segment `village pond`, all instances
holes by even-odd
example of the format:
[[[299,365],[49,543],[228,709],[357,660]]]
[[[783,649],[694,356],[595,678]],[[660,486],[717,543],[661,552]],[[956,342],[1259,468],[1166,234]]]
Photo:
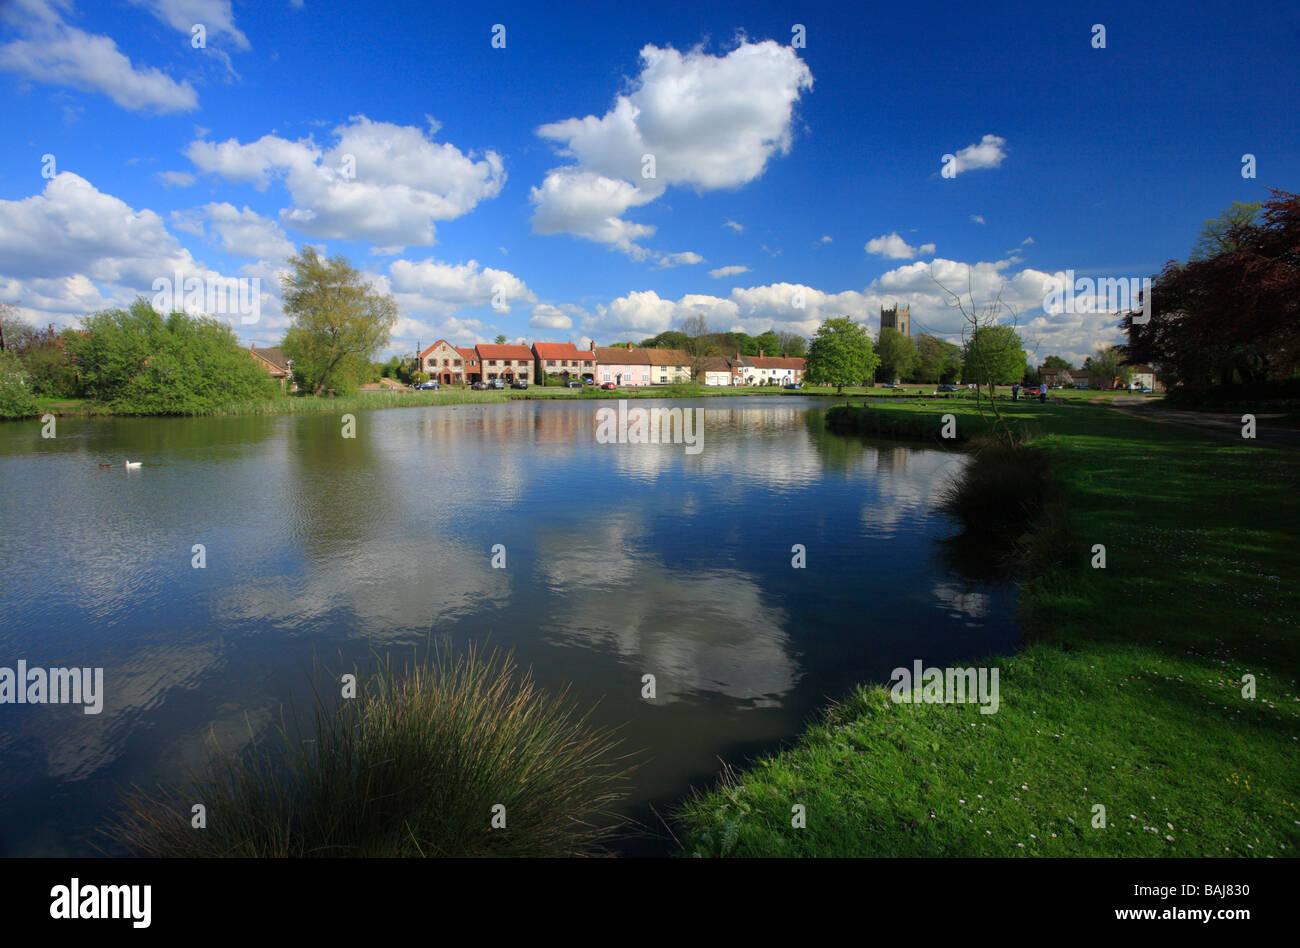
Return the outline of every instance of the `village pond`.
[[[92,854],[97,831],[125,786],[179,780],[202,760],[210,733],[231,751],[311,701],[313,678],[369,662],[373,652],[409,655],[435,637],[508,649],[547,688],[572,683],[572,699],[618,731],[639,762],[625,812],[645,824],[730,764],[794,736],[814,713],[861,681],[887,682],[893,667],[971,661],[1015,648],[1014,587],[968,572],[945,548],[956,526],[936,509],[938,491],[967,461],[960,452],[830,435],[820,421],[827,400],[791,396],[636,403],[704,410],[700,449],[597,438],[597,411],[610,403],[528,401],[357,412],[353,438],[332,413],[187,419],[67,418],[45,439],[39,421],[0,424],[0,666],[103,668],[101,711],[56,704],[0,704],[0,856]],[[621,845],[625,853],[669,853],[663,839],[639,838]],[[655,699],[642,698],[644,675],[655,675]]]

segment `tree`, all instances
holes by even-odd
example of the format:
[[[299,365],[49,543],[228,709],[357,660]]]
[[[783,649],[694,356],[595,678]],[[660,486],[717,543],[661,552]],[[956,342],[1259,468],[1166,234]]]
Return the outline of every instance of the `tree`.
[[[804,337],[791,331],[783,331],[779,333],[780,351],[790,358],[802,358],[806,356],[808,343]]]
[[[1129,336],[1123,352],[1130,363],[1150,363],[1169,381],[1178,380],[1191,388],[1238,383],[1251,384],[1286,381],[1300,372],[1300,196],[1272,188],[1257,224],[1230,232],[1222,253],[1182,264],[1170,260],[1152,282],[1149,301],[1140,322],[1133,320],[1137,313],[1126,314],[1121,324]]]
[[[758,350],[765,356],[778,356],[781,352],[781,344],[778,336],[774,329],[770,329],[754,339],[754,343]]]
[[[813,384],[835,384],[838,393],[842,393],[844,386],[862,382],[870,378],[880,362],[866,328],[846,316],[824,320],[809,346],[805,378]]]
[[[1215,218],[1204,221],[1196,243],[1189,257],[1189,261],[1210,259],[1224,253],[1236,252],[1245,246],[1250,232],[1257,228],[1259,221],[1259,213],[1263,205],[1259,202],[1251,203],[1235,202],[1232,206]]]
[[[29,417],[39,413],[39,404],[30,388],[23,365],[17,354],[12,349],[0,350],[0,418],[5,419]]]
[[[16,307],[12,304],[5,302],[0,302],[0,351],[12,348],[19,348],[35,329],[19,315]]]
[[[667,330],[654,337],[642,341],[639,347],[644,348],[679,349],[686,349],[690,338],[683,332],[675,330]]]
[[[681,331],[688,338],[684,347],[689,361],[692,381],[699,381],[703,379],[704,361],[718,352],[718,345],[711,337],[706,318],[702,315],[694,315],[683,320]]]
[[[1022,381],[1027,371],[1027,362],[1020,337],[1013,326],[1002,325],[977,327],[969,336],[963,352],[963,365],[962,376],[965,381],[988,386],[991,398],[996,385],[1006,385]]]
[[[503,345],[507,343],[507,336],[504,334],[498,334],[495,338],[495,344],[499,345]]]
[[[85,393],[125,414],[193,414],[234,401],[279,396],[280,386],[239,344],[230,326],[214,317],[174,312],[163,318],[145,298],[137,298],[127,310],[106,310],[83,319],[84,333],[67,334],[66,343],[79,371]]]
[[[1090,377],[1099,377],[1109,382],[1113,381],[1123,386],[1127,385],[1132,377],[1132,368],[1125,364],[1123,351],[1119,347],[1103,346],[1096,351],[1096,355],[1086,358],[1082,370]]]
[[[294,370],[300,385],[319,396],[328,385],[337,389],[358,377],[378,351],[386,345],[398,315],[396,303],[391,295],[380,294],[370,286],[361,272],[353,268],[343,256],[336,256],[326,261],[309,245],[299,254],[289,259],[290,273],[282,278],[284,311],[293,321],[282,345],[285,355],[294,360]]]
[[[1062,371],[1071,373],[1075,371],[1073,365],[1063,357],[1052,355],[1046,358],[1043,364],[1042,368],[1050,370]]]
[[[878,380],[889,382],[911,377],[918,361],[917,351],[910,338],[898,330],[891,327],[883,327],[876,349],[880,360],[876,373]]]
[[[1002,417],[995,398],[995,385],[1013,383],[1024,378],[1027,365],[1022,343],[1015,329],[1017,316],[1014,308],[1002,299],[1005,283],[1000,284],[996,294],[987,305],[979,306],[974,297],[972,269],[967,266],[968,286],[965,294],[951,290],[931,274],[932,279],[946,294],[950,306],[957,308],[962,318],[963,361],[962,366],[963,380],[976,383],[976,410],[984,418],[979,385],[988,384],[990,409],[993,416],[993,433],[1009,447],[1016,443],[1016,435]]]
[[[917,381],[929,383],[951,383],[957,381],[960,377],[962,365],[962,352],[960,347],[929,334],[920,334],[915,339],[917,359],[914,377]]]

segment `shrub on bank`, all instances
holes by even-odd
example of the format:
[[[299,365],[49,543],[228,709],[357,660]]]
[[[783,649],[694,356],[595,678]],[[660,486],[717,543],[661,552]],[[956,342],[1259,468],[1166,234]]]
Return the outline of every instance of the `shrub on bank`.
[[[13,419],[35,416],[40,409],[37,400],[31,389],[27,375],[18,357],[9,350],[0,351],[0,419]]]
[[[329,857],[422,856],[563,856],[595,854],[614,821],[607,808],[618,798],[626,770],[614,756],[613,734],[593,727],[571,707],[564,692],[554,696],[537,689],[529,673],[517,674],[512,658],[493,652],[484,657],[472,649],[455,660],[443,652],[399,672],[386,659],[372,675],[358,675],[357,696],[327,705],[318,694],[311,733],[293,735],[281,727],[276,748],[255,747],[237,756],[218,755],[192,786],[149,793],[137,789],[128,796],[108,838],[130,851],[145,856]],[[200,833],[191,828],[191,805],[198,800],[207,806],[207,828]],[[490,826],[497,805],[504,807],[505,828]]]

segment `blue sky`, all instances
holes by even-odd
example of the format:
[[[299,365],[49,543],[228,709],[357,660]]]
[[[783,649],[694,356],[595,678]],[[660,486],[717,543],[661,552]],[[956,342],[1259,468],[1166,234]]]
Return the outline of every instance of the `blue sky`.
[[[960,324],[934,280],[965,287],[968,267],[977,303],[1003,289],[1031,352],[1078,358],[1119,337],[1110,314],[1042,311],[1046,281],[1063,270],[1100,277],[1144,277],[1188,252],[1202,221],[1237,201],[1266,200],[1269,185],[1295,191],[1300,180],[1300,13],[1268,4],[1050,4],[1035,10],[994,3],[817,6],[725,3],[496,6],[453,11],[428,2],[363,5],[319,0],[0,0],[0,95],[6,146],[0,157],[0,298],[35,323],[75,324],[78,316],[154,293],[154,281],[175,274],[261,279],[257,323],[229,315],[241,339],[273,346],[285,329],[277,282],[286,254],[308,243],[346,256],[400,303],[391,353],[446,337],[449,341],[643,339],[699,313],[716,329],[813,331],[824,317],[847,314],[878,330],[880,304],[910,303],[916,329],[956,334]],[[1243,154],[1255,155],[1256,178],[1241,176]],[[943,155],[956,155],[956,176],[942,175]],[[794,24],[804,25],[807,45],[792,47]],[[1094,23],[1105,26],[1105,48],[1093,47]],[[504,25],[505,48],[493,48],[493,25]],[[194,24],[204,25],[204,48],[193,47]]]

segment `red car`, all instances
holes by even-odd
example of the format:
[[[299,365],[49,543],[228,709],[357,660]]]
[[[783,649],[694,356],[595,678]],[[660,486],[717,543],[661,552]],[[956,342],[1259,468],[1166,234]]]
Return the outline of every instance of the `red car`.
[[[602,390],[615,390],[617,386],[612,382],[606,382],[601,385]]]

